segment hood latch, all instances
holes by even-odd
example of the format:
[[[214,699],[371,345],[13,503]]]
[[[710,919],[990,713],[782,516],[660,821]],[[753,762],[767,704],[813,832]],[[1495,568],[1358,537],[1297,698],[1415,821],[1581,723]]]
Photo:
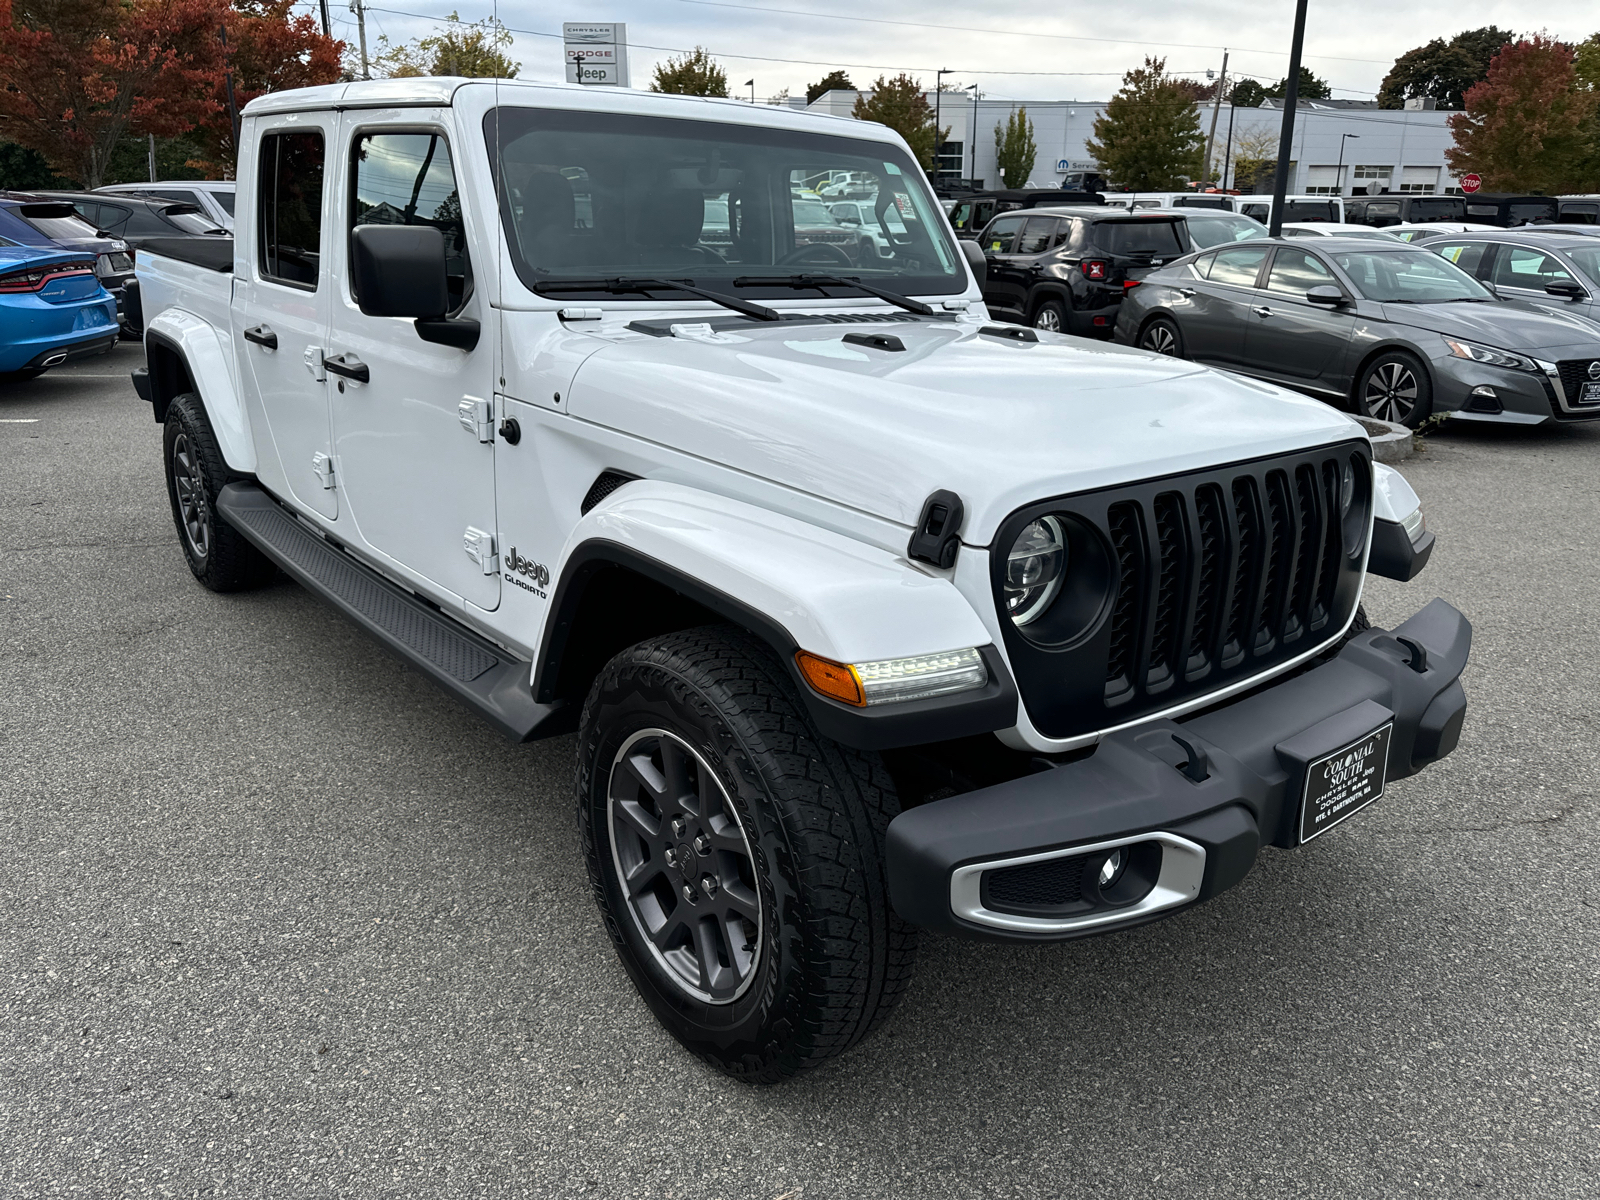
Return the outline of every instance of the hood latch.
[[[946,569],[953,567],[960,545],[960,530],[964,516],[962,501],[956,493],[946,490],[938,490],[928,495],[907,548],[908,558]]]

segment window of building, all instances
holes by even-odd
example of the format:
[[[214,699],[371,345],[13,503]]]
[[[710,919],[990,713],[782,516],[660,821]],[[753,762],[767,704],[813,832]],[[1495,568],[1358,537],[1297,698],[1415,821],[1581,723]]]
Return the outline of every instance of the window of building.
[[[1359,164],[1352,167],[1350,176],[1352,189],[1357,191],[1364,189],[1366,195],[1376,195],[1391,189],[1391,182],[1393,174],[1393,167],[1384,165]]]

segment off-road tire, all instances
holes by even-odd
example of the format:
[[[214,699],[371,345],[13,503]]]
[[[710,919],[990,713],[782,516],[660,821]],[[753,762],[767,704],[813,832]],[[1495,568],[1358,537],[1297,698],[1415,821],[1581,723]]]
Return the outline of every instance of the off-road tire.
[[[163,457],[168,493],[179,542],[192,573],[205,587],[216,592],[234,592],[261,586],[275,578],[275,566],[218,514],[215,498],[225,484],[247,477],[228,470],[199,395],[186,392],[173,398],[166,413],[163,441]],[[186,521],[185,506],[194,504],[189,513],[200,517],[205,536],[197,536]]]
[[[662,636],[623,650],[605,666],[590,690],[581,716],[576,791],[582,847],[596,902],[623,965],[660,1022],[691,1052],[727,1075],[756,1083],[777,1083],[850,1048],[880,1025],[911,980],[917,933],[894,913],[887,894],[883,837],[899,807],[892,781],[878,756],[838,745],[817,733],[784,669],[763,643],[734,627],[712,626]],[[653,949],[624,890],[612,841],[612,771],[619,752],[646,729],[665,731],[686,743],[715,774],[744,833],[762,912],[759,945],[745,990],[735,999],[712,1003],[690,996]]]

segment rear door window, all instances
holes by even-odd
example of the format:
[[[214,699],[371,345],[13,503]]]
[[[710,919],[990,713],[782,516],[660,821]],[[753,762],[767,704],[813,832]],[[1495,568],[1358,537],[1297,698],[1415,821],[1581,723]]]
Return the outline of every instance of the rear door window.
[[[1017,239],[1015,253],[1023,255],[1036,255],[1045,252],[1049,247],[1060,222],[1054,218],[1035,217],[1030,219]]]
[[[1337,285],[1331,271],[1313,254],[1298,249],[1280,248],[1275,254],[1267,281],[1267,290],[1304,300],[1306,292],[1315,287]]]
[[[1553,256],[1528,247],[1503,245],[1493,270],[1493,282],[1498,286],[1507,286],[1542,292],[1548,283],[1568,280],[1572,277]]]
[[[1112,256],[1152,255],[1159,257],[1177,256],[1187,250],[1177,220],[1147,219],[1141,220],[1104,221],[1095,225],[1094,244]]]
[[[1262,264],[1267,256],[1268,248],[1236,247],[1218,251],[1214,256],[1208,278],[1211,282],[1244,287],[1254,287]]]
[[[1366,219],[1368,223],[1378,225],[1390,223],[1399,223],[1400,217],[1400,206],[1398,201],[1382,201],[1380,202],[1370,202],[1366,207]]]
[[[323,134],[319,131],[269,132],[262,137],[258,159],[258,236],[259,270],[261,278],[308,290],[316,290],[320,268],[320,247],[325,150]]]
[[[1004,216],[994,220],[983,235],[983,245],[986,252],[996,254],[1012,254],[1017,237],[1026,219],[1020,216]]]

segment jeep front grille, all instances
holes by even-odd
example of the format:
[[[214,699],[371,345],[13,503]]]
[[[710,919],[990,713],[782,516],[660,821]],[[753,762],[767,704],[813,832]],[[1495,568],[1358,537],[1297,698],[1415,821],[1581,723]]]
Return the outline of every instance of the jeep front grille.
[[[1049,644],[1033,625],[1025,632],[1003,621],[1009,654],[1031,721],[1045,735],[1067,739],[1190,702],[1297,657],[1334,637],[1346,623],[1359,597],[1361,553],[1346,554],[1340,517],[1340,482],[1343,466],[1354,458],[1356,470],[1371,476],[1367,444],[1350,443],[1034,504],[1006,520],[995,545],[1006,548],[1026,524],[1047,512],[1074,519],[1104,543],[1086,550],[1104,557],[1107,588],[1099,618],[1059,646]]]

